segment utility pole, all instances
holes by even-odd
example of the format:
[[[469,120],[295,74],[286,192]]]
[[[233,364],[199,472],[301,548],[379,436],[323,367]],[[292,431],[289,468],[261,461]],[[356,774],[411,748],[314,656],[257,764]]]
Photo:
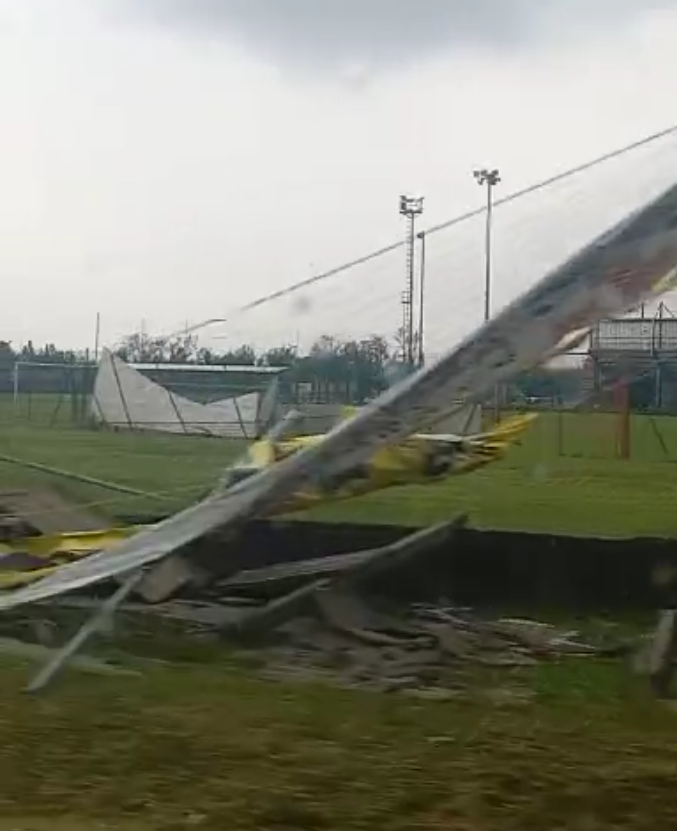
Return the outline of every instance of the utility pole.
[[[98,364],[100,348],[101,322],[101,313],[97,311],[95,319],[94,346],[94,363]]]
[[[426,232],[422,231],[417,235],[420,241],[419,272],[419,309],[418,338],[418,363],[419,367],[423,367],[425,360],[424,331],[425,323],[425,279],[426,257]]]
[[[415,196],[401,195],[399,199],[399,212],[407,220],[407,245],[406,278],[405,289],[401,296],[402,314],[402,361],[412,368],[416,361],[415,348],[414,306],[415,302],[415,271],[416,219],[423,213],[423,196]]]
[[[473,175],[479,185],[485,188],[486,194],[485,252],[485,276],[484,299],[484,322],[489,321],[491,314],[492,263],[492,229],[494,200],[493,195],[494,188],[501,180],[498,169],[482,169],[473,171]]]

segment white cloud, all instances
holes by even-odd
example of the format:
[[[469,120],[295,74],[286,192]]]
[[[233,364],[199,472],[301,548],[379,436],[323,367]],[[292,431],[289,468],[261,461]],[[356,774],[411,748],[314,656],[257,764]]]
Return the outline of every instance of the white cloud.
[[[110,340],[146,321],[148,327],[167,331],[183,321],[218,316],[245,302],[390,241],[403,232],[397,212],[397,195],[410,189],[426,194],[426,221],[434,223],[479,203],[481,196],[470,174],[474,166],[500,165],[508,191],[665,125],[677,66],[673,47],[677,18],[669,13],[646,15],[633,30],[562,45],[508,53],[486,47],[451,55],[437,54],[415,66],[388,69],[349,59],[333,74],[298,73],[223,39],[184,38],[176,29],[135,25],[129,17],[115,20],[94,0],[0,0],[0,73],[10,80],[0,114],[0,268],[5,290],[3,333],[16,340],[51,340],[78,346],[90,341],[96,313],[102,312],[104,340]],[[404,267],[401,251],[378,268],[324,295],[299,322],[275,310],[265,324],[272,333],[274,321],[288,338],[321,313],[329,326],[365,310],[369,289],[374,294],[364,326],[384,325],[385,313],[396,315]],[[449,277],[449,338],[481,312],[481,286],[457,271]],[[670,175],[667,150],[633,174],[640,177]],[[508,300],[520,283],[506,272],[496,300]],[[387,300],[375,290],[377,285],[391,292]]]
[[[325,0],[320,3],[315,0],[112,0],[117,14],[133,16],[137,23],[143,20],[186,37],[240,39],[258,53],[271,55],[290,66],[328,70],[349,61],[370,60],[380,65],[390,66],[428,58],[433,54],[463,51],[488,45],[506,52],[531,48],[540,43],[553,44],[569,38],[581,39],[601,29],[617,32],[649,12],[677,7],[675,0],[550,0],[546,4],[541,0],[435,0]]]

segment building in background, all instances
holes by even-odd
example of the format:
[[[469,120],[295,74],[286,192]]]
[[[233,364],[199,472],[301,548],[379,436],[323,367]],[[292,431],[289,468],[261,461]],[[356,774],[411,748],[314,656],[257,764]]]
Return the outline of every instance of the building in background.
[[[671,412],[677,411],[677,319],[665,304],[661,303],[653,316],[643,315],[600,321],[591,334],[588,357],[585,362],[586,377],[585,382],[592,396],[622,383],[628,387],[631,409],[659,410]]]

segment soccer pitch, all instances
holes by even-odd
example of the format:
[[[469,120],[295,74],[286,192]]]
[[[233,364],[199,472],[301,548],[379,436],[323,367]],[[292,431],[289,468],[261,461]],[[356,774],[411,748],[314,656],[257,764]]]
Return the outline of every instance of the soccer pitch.
[[[483,470],[435,485],[399,488],[358,499],[325,505],[301,516],[326,521],[389,523],[417,526],[439,521],[458,511],[468,512],[475,527],[611,536],[677,536],[677,453],[677,418],[633,415],[631,421],[631,458],[618,459],[614,450],[618,416],[600,413],[568,413],[562,416],[546,412],[540,416],[520,446],[514,448],[506,459]],[[0,425],[0,453],[147,491],[147,497],[132,497],[3,463],[0,472],[0,488],[47,483],[108,515],[112,519],[174,511],[199,498],[215,483],[223,467],[245,449],[246,443],[205,438],[74,429],[63,422],[53,425],[24,418],[5,418]]]

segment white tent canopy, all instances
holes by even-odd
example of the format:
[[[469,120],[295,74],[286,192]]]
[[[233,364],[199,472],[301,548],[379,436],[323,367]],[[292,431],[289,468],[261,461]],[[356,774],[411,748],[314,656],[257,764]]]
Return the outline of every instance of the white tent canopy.
[[[193,401],[178,395],[148,378],[108,350],[104,350],[100,361],[94,386],[92,409],[93,417],[102,424],[119,429],[149,430],[192,435],[205,435],[238,438],[254,438],[257,433],[259,402],[260,396],[258,391],[205,404]]]

